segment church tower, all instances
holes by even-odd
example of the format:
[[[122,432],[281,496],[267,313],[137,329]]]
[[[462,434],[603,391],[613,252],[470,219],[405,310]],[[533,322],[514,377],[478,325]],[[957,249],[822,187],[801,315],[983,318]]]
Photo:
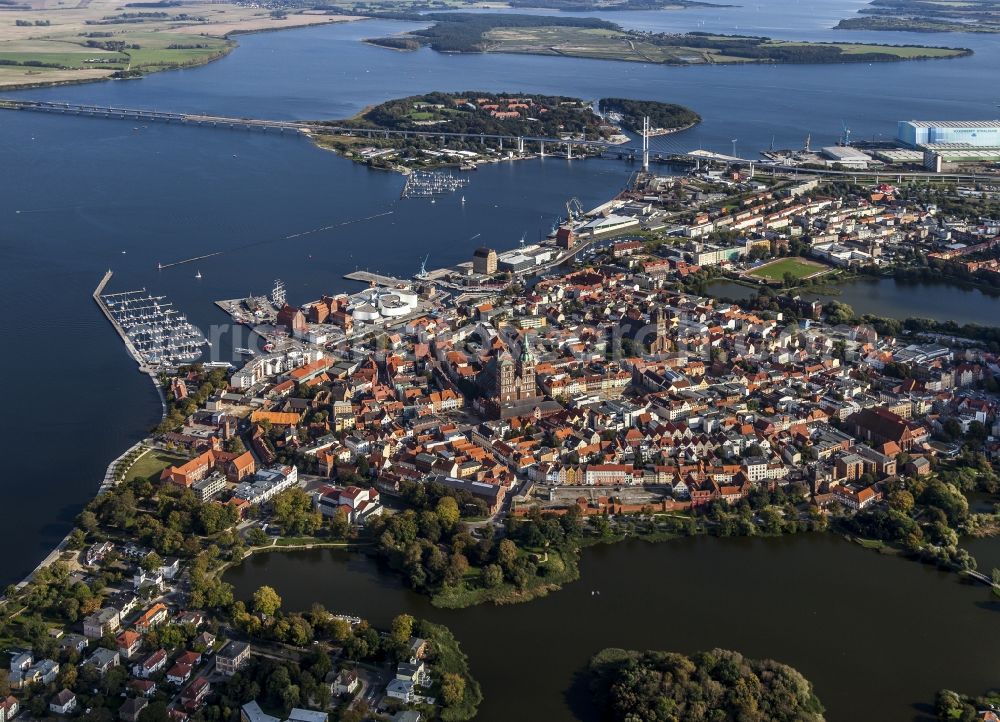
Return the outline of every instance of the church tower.
[[[520,398],[524,399],[536,397],[536,384],[535,373],[536,361],[531,351],[526,337],[522,345],[522,352],[519,359],[518,366],[518,374],[520,382]]]
[[[511,354],[505,349],[501,353],[497,359],[496,366],[496,380],[497,384],[496,395],[501,403],[507,403],[517,399],[516,376],[515,365]]]
[[[655,336],[650,345],[650,352],[655,355],[669,351],[671,343],[667,333],[666,314],[661,307],[657,306],[653,311],[651,315],[655,328]]]

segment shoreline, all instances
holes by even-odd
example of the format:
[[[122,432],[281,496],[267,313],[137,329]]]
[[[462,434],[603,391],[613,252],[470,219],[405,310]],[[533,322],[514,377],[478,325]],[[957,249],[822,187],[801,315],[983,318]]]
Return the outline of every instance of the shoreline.
[[[151,436],[147,435],[126,449],[107,465],[103,479],[92,499],[96,499],[113,490],[120,483],[114,478],[119,464],[132,453],[142,448],[153,449]],[[47,555],[40,560],[20,581],[12,583],[19,590],[28,585],[40,570],[58,561],[65,551],[75,526],[74,524],[66,534]],[[161,406],[161,422],[166,418],[167,410],[165,393],[155,374],[149,371],[143,371],[140,362],[140,371],[149,377],[158,395]],[[114,324],[100,298],[101,293],[113,274],[109,269],[104,275],[92,295],[105,317]],[[145,453],[144,452],[134,459],[133,463]],[[126,347],[131,357],[132,352]]]
[[[138,75],[123,77],[114,77],[114,73],[100,77],[33,82],[21,84],[0,84],[0,92],[18,92],[23,90],[124,80],[138,80],[156,73],[201,67],[229,56],[240,45],[234,36],[249,35],[331,25],[371,19],[368,15],[349,18],[337,15],[335,19],[324,22],[315,22],[284,26],[241,29],[235,29],[218,36],[195,32],[199,26],[195,25],[190,27],[194,34],[209,38],[215,38],[225,41],[226,47],[216,54],[178,65],[150,66]],[[311,17],[324,17],[319,15]]]

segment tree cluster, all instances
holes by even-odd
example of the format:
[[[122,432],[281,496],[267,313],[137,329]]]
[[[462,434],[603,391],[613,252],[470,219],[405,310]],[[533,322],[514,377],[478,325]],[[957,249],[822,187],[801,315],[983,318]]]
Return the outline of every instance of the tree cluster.
[[[734,651],[717,649],[688,656],[678,653],[653,651],[639,652],[606,648],[591,660],[590,671],[596,705],[604,719],[625,722],[721,722],[729,720],[743,722],[822,722],[824,709],[807,680],[793,668],[775,661],[749,659]]]

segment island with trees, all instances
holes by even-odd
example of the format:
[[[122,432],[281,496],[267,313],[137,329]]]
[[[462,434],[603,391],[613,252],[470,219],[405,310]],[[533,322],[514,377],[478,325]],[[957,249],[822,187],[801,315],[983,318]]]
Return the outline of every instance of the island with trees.
[[[920,32],[929,33],[955,32],[1000,33],[1000,0],[875,0],[858,11],[860,16],[841,20],[835,29]]]
[[[433,21],[433,25],[388,38],[378,38],[367,41],[396,49],[415,49],[419,46],[428,46],[440,52],[482,53],[489,52],[551,55],[674,65],[771,63],[867,63],[925,59],[942,59],[969,55],[973,51],[963,48],[774,40],[766,37],[715,34],[699,32],[681,33],[657,33],[623,29],[615,23],[595,18],[455,12],[451,13],[383,13],[380,17],[426,22]]]
[[[316,144],[372,166],[406,171],[451,166],[473,169],[480,162],[533,157],[542,150],[537,139],[519,147],[509,141],[505,147],[497,137],[546,139],[557,144],[568,141],[619,144],[628,140],[617,123],[595,112],[595,102],[576,98],[538,94],[504,93],[468,90],[461,92],[434,92],[394,99],[366,109],[351,119],[318,122],[310,125],[310,134]],[[629,124],[642,123],[633,116],[638,112],[648,113],[662,132],[674,132],[690,127],[702,119],[696,112],[682,106],[662,102],[612,99],[612,106],[601,100],[598,105],[628,109]],[[584,146],[574,148],[574,156],[601,153],[601,146]],[[394,131],[392,135],[371,134],[378,130]]]
[[[814,692],[811,683],[792,667],[769,659],[758,660],[747,658],[735,651],[718,649],[687,655],[674,652],[649,651],[641,652],[610,648],[602,650],[591,659],[589,670],[594,705],[603,720],[610,722],[629,722],[640,720],[651,722],[737,720],[744,722],[822,722],[824,709]]]
[[[467,90],[462,92],[435,92],[390,100],[368,109],[351,119],[329,123],[358,129],[421,130],[480,135],[563,137],[590,140],[608,140],[619,130],[594,113],[591,102],[576,98],[536,94],[502,93]]]

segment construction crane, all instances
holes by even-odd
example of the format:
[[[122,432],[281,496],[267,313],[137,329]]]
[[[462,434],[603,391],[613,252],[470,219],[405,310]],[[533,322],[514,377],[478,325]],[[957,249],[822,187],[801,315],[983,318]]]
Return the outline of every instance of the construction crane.
[[[578,198],[574,197],[566,201],[567,221],[569,222],[573,222],[584,215],[584,211],[581,203]]]

